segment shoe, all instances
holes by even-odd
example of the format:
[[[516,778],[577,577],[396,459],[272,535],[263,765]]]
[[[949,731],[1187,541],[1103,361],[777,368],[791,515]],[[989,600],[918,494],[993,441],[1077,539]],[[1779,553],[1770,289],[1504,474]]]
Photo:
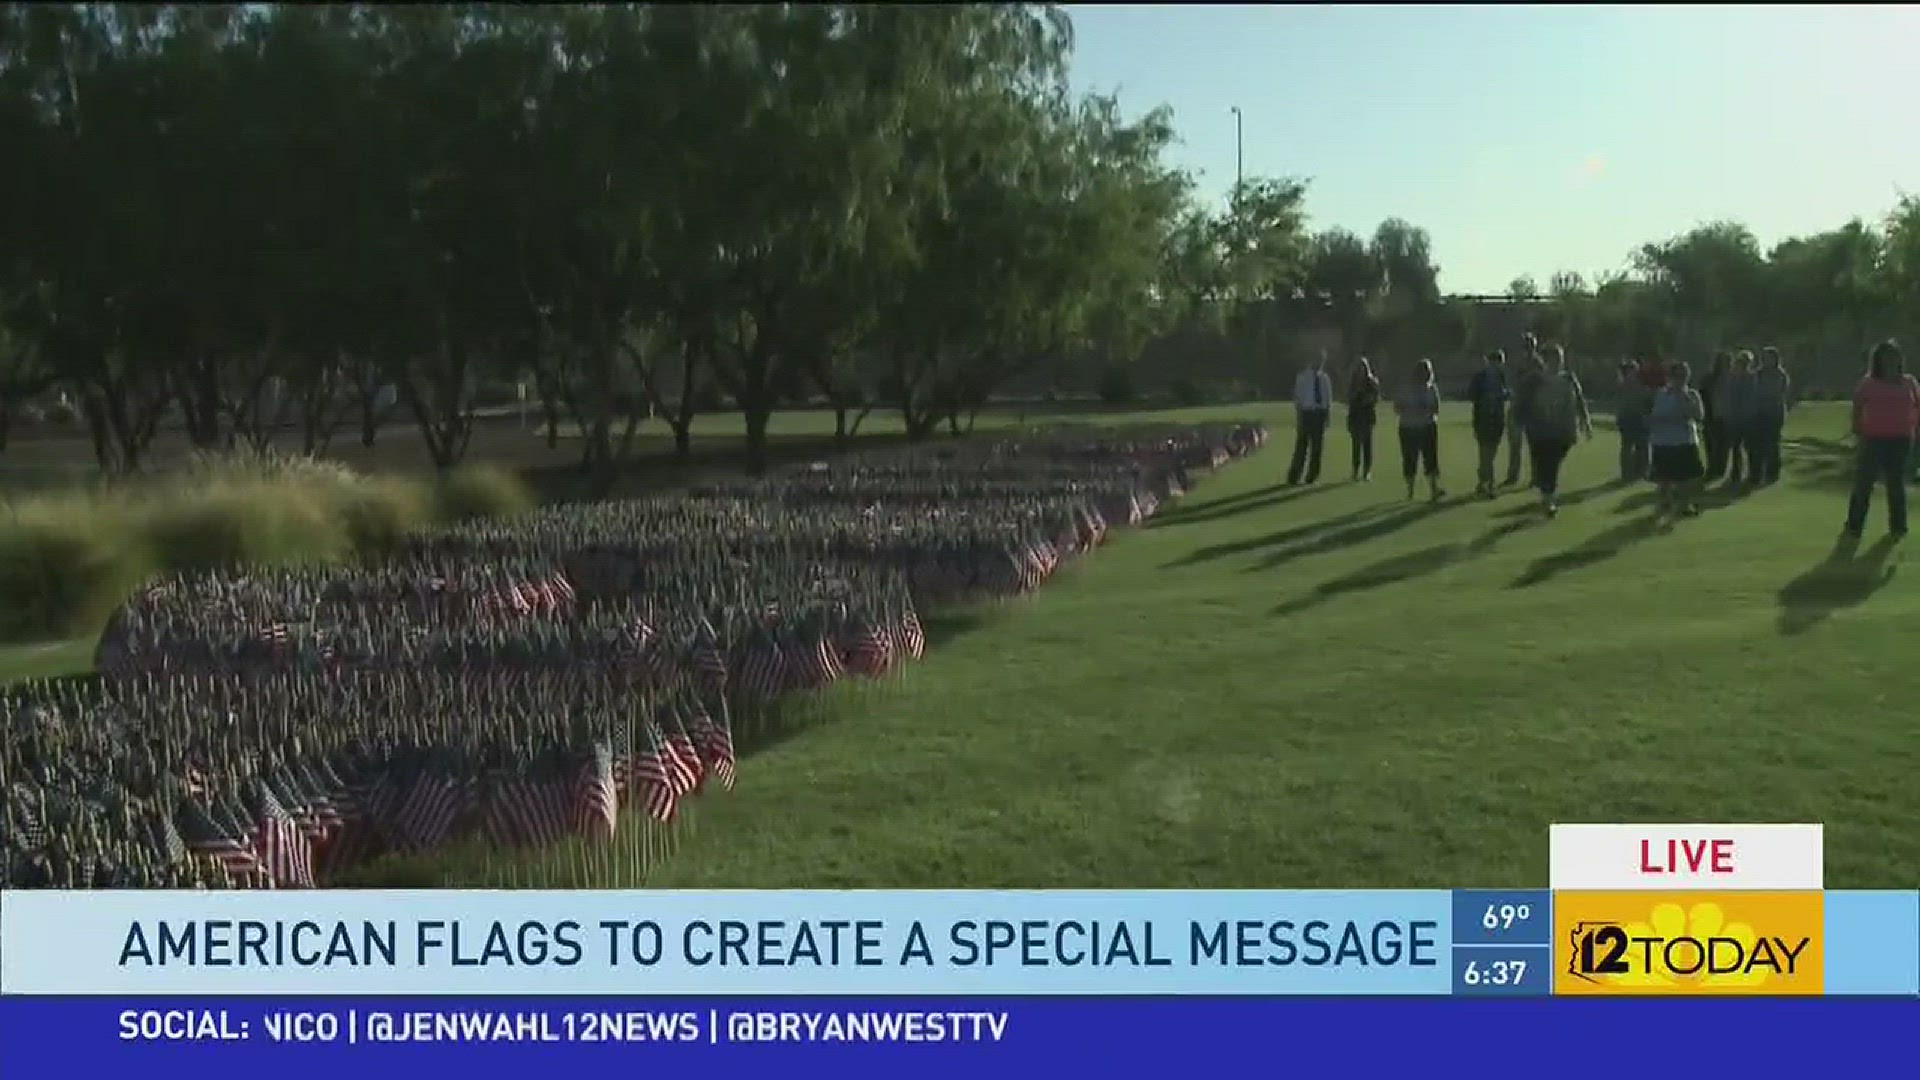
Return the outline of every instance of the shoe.
[[[1407,491],[1406,498],[1410,500],[1414,499],[1416,495],[1416,484],[1411,480],[1407,482]]]
[[[1842,538],[1856,540],[1861,538],[1863,534],[1863,529],[1849,525],[1843,527],[1841,534]]]
[[[1549,518],[1557,517],[1560,509],[1559,505],[1556,500],[1550,499],[1544,503],[1545,514]]]
[[[1430,501],[1434,503],[1438,503],[1445,499],[1446,493],[1444,490],[1436,488],[1431,495]]]
[[[1908,532],[1908,528],[1894,528],[1889,530],[1889,536],[1896,540],[1904,538]]]
[[[1690,504],[1681,510],[1681,515],[1690,518],[1699,516],[1702,510],[1696,505]]]

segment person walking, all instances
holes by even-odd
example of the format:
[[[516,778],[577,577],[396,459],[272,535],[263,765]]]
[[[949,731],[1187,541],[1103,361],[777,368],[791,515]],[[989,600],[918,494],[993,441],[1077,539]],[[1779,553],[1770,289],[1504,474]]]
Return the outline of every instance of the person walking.
[[[1537,339],[1531,332],[1523,336],[1524,351],[1517,374],[1510,385],[1512,391],[1507,422],[1507,464],[1506,477],[1502,486],[1514,486],[1520,483],[1526,436],[1528,397],[1542,363]],[[1528,486],[1532,486],[1533,478],[1528,476]]]
[[[1301,371],[1296,378],[1294,393],[1297,421],[1296,441],[1288,475],[1288,486],[1296,486],[1303,481],[1310,485],[1318,482],[1320,471],[1325,432],[1329,420],[1333,394],[1331,379],[1326,370],[1326,356],[1323,350],[1318,361]]]
[[[1651,454],[1650,474],[1657,488],[1656,519],[1670,519],[1676,515],[1695,516],[1699,511],[1696,501],[1699,485],[1706,472],[1700,446],[1700,427],[1705,417],[1705,406],[1700,394],[1691,387],[1691,367],[1680,360],[1669,364],[1664,385],[1653,394],[1648,421],[1648,438]]]
[[[1422,359],[1414,366],[1406,382],[1394,396],[1398,420],[1403,476],[1406,483],[1408,500],[1415,497],[1417,476],[1423,463],[1432,501],[1437,502],[1446,496],[1440,487],[1437,455],[1438,441],[1438,417],[1441,401],[1430,360]]]
[[[1721,479],[1725,475],[1727,463],[1727,450],[1717,411],[1717,394],[1720,383],[1724,380],[1731,360],[1730,354],[1723,350],[1714,354],[1708,372],[1700,378],[1697,387],[1705,409],[1705,418],[1701,426],[1706,458],[1706,479],[1712,481]]]
[[[1534,485],[1542,495],[1542,508],[1548,517],[1556,516],[1559,510],[1558,483],[1562,463],[1576,441],[1592,434],[1591,416],[1583,389],[1576,375],[1568,368],[1564,348],[1554,343],[1536,365],[1537,374],[1529,394],[1526,437],[1533,465]]]
[[[1486,353],[1484,365],[1469,381],[1468,394],[1471,408],[1472,428],[1478,451],[1478,466],[1475,493],[1487,498],[1495,496],[1495,466],[1502,441],[1507,435],[1507,409],[1512,396],[1507,378],[1504,352],[1497,348]]]
[[[1772,346],[1762,348],[1760,367],[1756,377],[1753,411],[1753,458],[1754,482],[1763,486],[1779,482],[1781,466],[1781,441],[1787,414],[1791,407],[1792,380],[1784,368],[1779,350]]]
[[[1370,480],[1373,467],[1373,437],[1376,421],[1377,407],[1381,394],[1380,384],[1367,358],[1362,357],[1350,378],[1347,396],[1347,423],[1352,445],[1352,479],[1356,481]]]
[[[1868,373],[1858,384],[1853,396],[1852,421],[1859,444],[1854,480],[1843,535],[1850,538],[1861,537],[1876,482],[1886,486],[1890,534],[1897,538],[1907,535],[1906,482],[1916,429],[1920,427],[1920,385],[1905,371],[1902,350],[1893,340],[1879,342],[1870,352]]]
[[[1744,349],[1737,354],[1716,388],[1713,412],[1720,424],[1727,466],[1727,481],[1730,486],[1738,487],[1751,472],[1751,450],[1753,443],[1754,403],[1757,386],[1756,360],[1752,352]]]
[[[1620,441],[1620,461],[1619,478],[1622,483],[1632,483],[1648,477],[1650,467],[1648,429],[1649,415],[1655,391],[1642,379],[1642,365],[1632,360],[1621,360],[1619,366],[1619,382],[1615,412]]]

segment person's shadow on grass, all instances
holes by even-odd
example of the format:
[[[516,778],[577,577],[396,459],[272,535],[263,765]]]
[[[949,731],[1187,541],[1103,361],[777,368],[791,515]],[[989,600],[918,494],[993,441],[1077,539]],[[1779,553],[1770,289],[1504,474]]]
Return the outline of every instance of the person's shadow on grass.
[[[1497,526],[1469,542],[1438,545],[1380,561],[1349,574],[1322,583],[1311,590],[1282,603],[1273,609],[1272,614],[1278,616],[1292,615],[1345,595],[1382,587],[1434,572],[1490,553],[1501,540],[1534,524],[1524,519]]]
[[[1386,504],[1374,504],[1345,514],[1292,526],[1255,537],[1207,545],[1162,565],[1160,569],[1172,569],[1246,553],[1266,548],[1288,545],[1330,530],[1338,530],[1379,514],[1386,508]]]
[[[1268,509],[1312,495],[1333,490],[1333,484],[1291,488],[1283,484],[1274,485],[1200,504],[1184,504],[1148,523],[1149,529],[1206,523],[1258,510]]]
[[[1562,573],[1599,563],[1618,555],[1633,543],[1652,537],[1661,531],[1660,523],[1651,517],[1631,520],[1595,535],[1573,548],[1537,560],[1508,587],[1518,589],[1538,585]]]
[[[1248,571],[1261,572],[1302,557],[1335,551],[1386,536],[1416,522],[1467,504],[1466,500],[1455,496],[1439,501],[1419,501],[1402,504],[1399,508],[1378,516],[1371,514],[1355,523],[1317,537],[1312,541],[1269,552]]]
[[[1777,595],[1781,609],[1778,625],[1780,633],[1792,635],[1804,632],[1839,610],[1861,604],[1891,580],[1897,568],[1888,561],[1898,541],[1889,534],[1862,551],[1858,539],[1843,537],[1823,561],[1784,586]]]

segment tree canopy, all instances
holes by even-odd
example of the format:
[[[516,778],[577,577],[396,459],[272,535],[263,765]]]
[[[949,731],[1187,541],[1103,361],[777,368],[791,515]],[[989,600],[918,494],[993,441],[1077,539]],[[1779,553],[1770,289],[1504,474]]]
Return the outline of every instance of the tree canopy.
[[[1436,326],[1435,348],[1462,346],[1426,231],[1392,216],[1370,235],[1309,227],[1306,179],[1248,177],[1215,206],[1166,157],[1176,132],[1165,108],[1129,119],[1112,99],[1070,92],[1071,23],[1057,5],[7,5],[0,7],[0,131],[17,167],[0,172],[0,431],[23,399],[55,387],[75,402],[104,469],[135,470],[167,423],[201,448],[265,441],[290,430],[318,450],[357,414],[368,442],[391,410],[417,422],[437,466],[461,461],[480,400],[516,383],[532,388],[550,423],[577,429],[583,468],[607,474],[629,453],[641,424],[666,423],[684,451],[700,411],[737,408],[757,458],[777,406],[824,401],[849,435],[873,409],[898,411],[913,438],[959,428],[1010,382],[1084,363],[1125,369],[1158,337],[1193,327],[1232,328],[1249,311],[1279,312],[1280,326]],[[1627,276],[1555,275],[1543,298],[1598,348],[1771,327],[1802,331],[1894,325],[1920,311],[1920,202],[1905,198],[1888,218],[1762,248],[1745,226],[1723,221],[1633,249]],[[1524,277],[1508,291],[1534,298],[1544,291]]]

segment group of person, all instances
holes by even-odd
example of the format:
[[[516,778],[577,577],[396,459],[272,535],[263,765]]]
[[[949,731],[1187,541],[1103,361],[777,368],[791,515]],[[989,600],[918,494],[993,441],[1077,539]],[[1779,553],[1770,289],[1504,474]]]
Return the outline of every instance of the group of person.
[[[1698,381],[1686,361],[1620,360],[1615,415],[1619,436],[1619,483],[1650,481],[1657,487],[1656,514],[1663,518],[1697,515],[1704,484],[1725,479],[1731,485],[1767,486],[1780,480],[1782,435],[1792,401],[1792,382],[1777,348],[1718,352]],[[1528,336],[1519,370],[1510,374],[1504,350],[1492,349],[1465,389],[1478,456],[1476,495],[1488,499],[1520,483],[1524,459],[1545,516],[1558,514],[1561,467],[1572,448],[1594,431],[1587,394],[1561,346]],[[1886,485],[1891,533],[1901,537],[1907,529],[1905,484],[1920,418],[1920,385],[1906,372],[1898,343],[1885,340],[1870,350],[1869,369],[1854,392],[1852,426],[1859,447],[1845,533],[1860,535],[1875,485]],[[1380,404],[1391,404],[1396,417],[1407,499],[1416,499],[1421,476],[1434,503],[1447,497],[1440,483],[1438,420],[1442,399],[1430,360],[1418,360],[1398,386],[1387,389],[1364,356],[1351,372],[1344,395],[1354,481],[1372,480],[1375,432]],[[1335,394],[1324,355],[1296,378],[1297,437],[1287,481],[1290,486],[1317,483]],[[1505,480],[1496,487],[1496,467],[1503,444],[1506,448]]]

